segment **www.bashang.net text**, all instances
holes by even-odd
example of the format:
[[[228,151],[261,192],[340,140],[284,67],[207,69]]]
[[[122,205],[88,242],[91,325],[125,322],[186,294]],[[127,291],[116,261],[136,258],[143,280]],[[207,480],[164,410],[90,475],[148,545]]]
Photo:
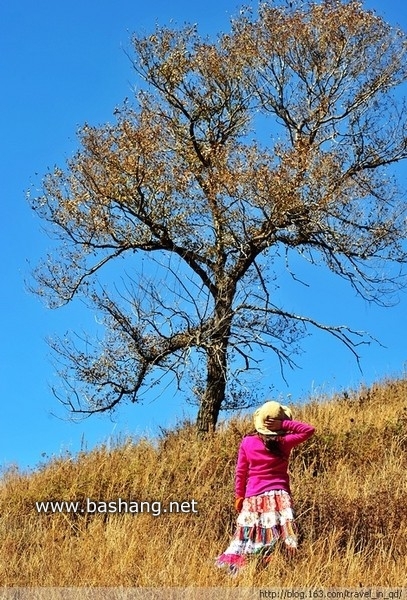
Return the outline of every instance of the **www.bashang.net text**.
[[[147,513],[153,516],[159,516],[163,514],[198,514],[197,500],[180,501],[169,501],[167,504],[160,501],[149,501],[127,500],[120,498],[108,501],[90,499],[90,497],[80,501],[36,501],[35,506],[38,513],[52,513],[95,514],[138,514]]]

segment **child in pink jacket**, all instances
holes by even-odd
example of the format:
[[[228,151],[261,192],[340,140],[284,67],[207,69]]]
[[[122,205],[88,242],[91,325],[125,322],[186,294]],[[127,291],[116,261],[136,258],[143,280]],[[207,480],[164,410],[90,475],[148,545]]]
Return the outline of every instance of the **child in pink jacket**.
[[[297,536],[294,521],[288,468],[289,458],[292,449],[312,436],[315,430],[311,425],[293,420],[291,410],[275,401],[267,401],[254,414],[255,432],[244,437],[239,449],[235,477],[236,510],[239,512],[235,534],[227,550],[217,558],[216,565],[229,567],[232,572],[237,572],[239,568],[245,565],[247,556],[259,555],[265,558],[270,554],[277,540],[281,538],[291,555],[297,548]]]

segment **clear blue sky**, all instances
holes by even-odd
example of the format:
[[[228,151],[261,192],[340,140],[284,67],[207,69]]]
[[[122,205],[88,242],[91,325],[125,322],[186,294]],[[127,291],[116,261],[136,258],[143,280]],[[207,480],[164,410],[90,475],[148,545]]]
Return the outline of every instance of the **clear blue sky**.
[[[114,120],[113,111],[131,91],[135,77],[125,53],[132,32],[150,32],[156,24],[197,23],[202,34],[228,30],[230,18],[238,12],[240,4],[232,0],[210,0],[205,3],[194,3],[186,0],[137,2],[133,0],[76,0],[53,2],[49,0],[2,2],[0,9],[0,66],[2,89],[0,96],[1,142],[1,204],[4,209],[1,224],[1,324],[0,387],[1,411],[0,465],[17,464],[23,468],[34,467],[48,458],[106,442],[118,436],[156,433],[159,426],[173,426],[182,415],[195,417],[196,408],[183,405],[182,400],[168,393],[153,401],[146,400],[142,406],[123,407],[114,417],[93,417],[80,424],[71,423],[49,389],[55,377],[46,340],[48,336],[86,325],[90,317],[78,309],[50,311],[25,289],[25,280],[50,243],[25,201],[25,192],[50,166],[63,164],[76,147],[76,129],[86,121],[95,125]],[[402,295],[396,307],[386,309],[368,306],[332,279],[320,277],[302,299],[302,305],[323,321],[347,325],[370,332],[383,345],[373,344],[361,350],[361,374],[350,353],[328,337],[319,335],[309,338],[299,359],[302,369],[286,372],[287,384],[283,382],[277,371],[265,365],[263,377],[275,387],[275,393],[286,401],[299,401],[315,395],[350,389],[392,376],[403,376],[407,359],[406,337],[407,294]],[[407,30],[407,6],[397,0],[370,0],[365,7],[374,8],[391,23],[397,23]],[[405,184],[407,164],[399,167],[400,178]]]

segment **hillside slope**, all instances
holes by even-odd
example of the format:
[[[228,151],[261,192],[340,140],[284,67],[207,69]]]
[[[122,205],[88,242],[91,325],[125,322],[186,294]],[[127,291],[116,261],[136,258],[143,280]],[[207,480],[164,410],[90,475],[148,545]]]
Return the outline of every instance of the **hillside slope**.
[[[271,566],[265,571],[249,566],[238,578],[230,578],[214,566],[214,559],[227,545],[234,528],[233,481],[237,447],[243,435],[251,429],[250,419],[233,418],[205,441],[197,440],[192,424],[182,424],[174,430],[164,432],[158,441],[143,439],[123,441],[111,450],[102,447],[76,456],[54,459],[29,474],[10,469],[3,476],[0,488],[0,554],[8,559],[0,564],[0,586],[32,586],[221,587],[225,586],[268,587],[407,586],[407,470],[407,379],[378,383],[371,388],[331,398],[317,398],[300,407],[294,407],[294,417],[316,425],[317,435],[296,450],[291,463],[292,490],[301,534],[301,548],[294,560],[288,562],[284,553],[277,549]],[[40,511],[37,503],[51,501],[79,503],[56,513]]]

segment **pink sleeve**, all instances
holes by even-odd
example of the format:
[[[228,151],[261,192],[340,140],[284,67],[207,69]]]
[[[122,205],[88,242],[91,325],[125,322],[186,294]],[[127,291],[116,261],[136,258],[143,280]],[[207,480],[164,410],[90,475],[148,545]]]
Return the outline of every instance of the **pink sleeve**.
[[[236,497],[245,497],[246,486],[248,470],[248,462],[244,446],[244,440],[239,448],[237,461],[235,475],[235,493]]]
[[[306,423],[292,420],[283,420],[281,426],[282,429],[287,432],[285,435],[280,438],[281,443],[284,445],[287,450],[289,450],[310,438],[315,432],[315,428],[313,426]]]

